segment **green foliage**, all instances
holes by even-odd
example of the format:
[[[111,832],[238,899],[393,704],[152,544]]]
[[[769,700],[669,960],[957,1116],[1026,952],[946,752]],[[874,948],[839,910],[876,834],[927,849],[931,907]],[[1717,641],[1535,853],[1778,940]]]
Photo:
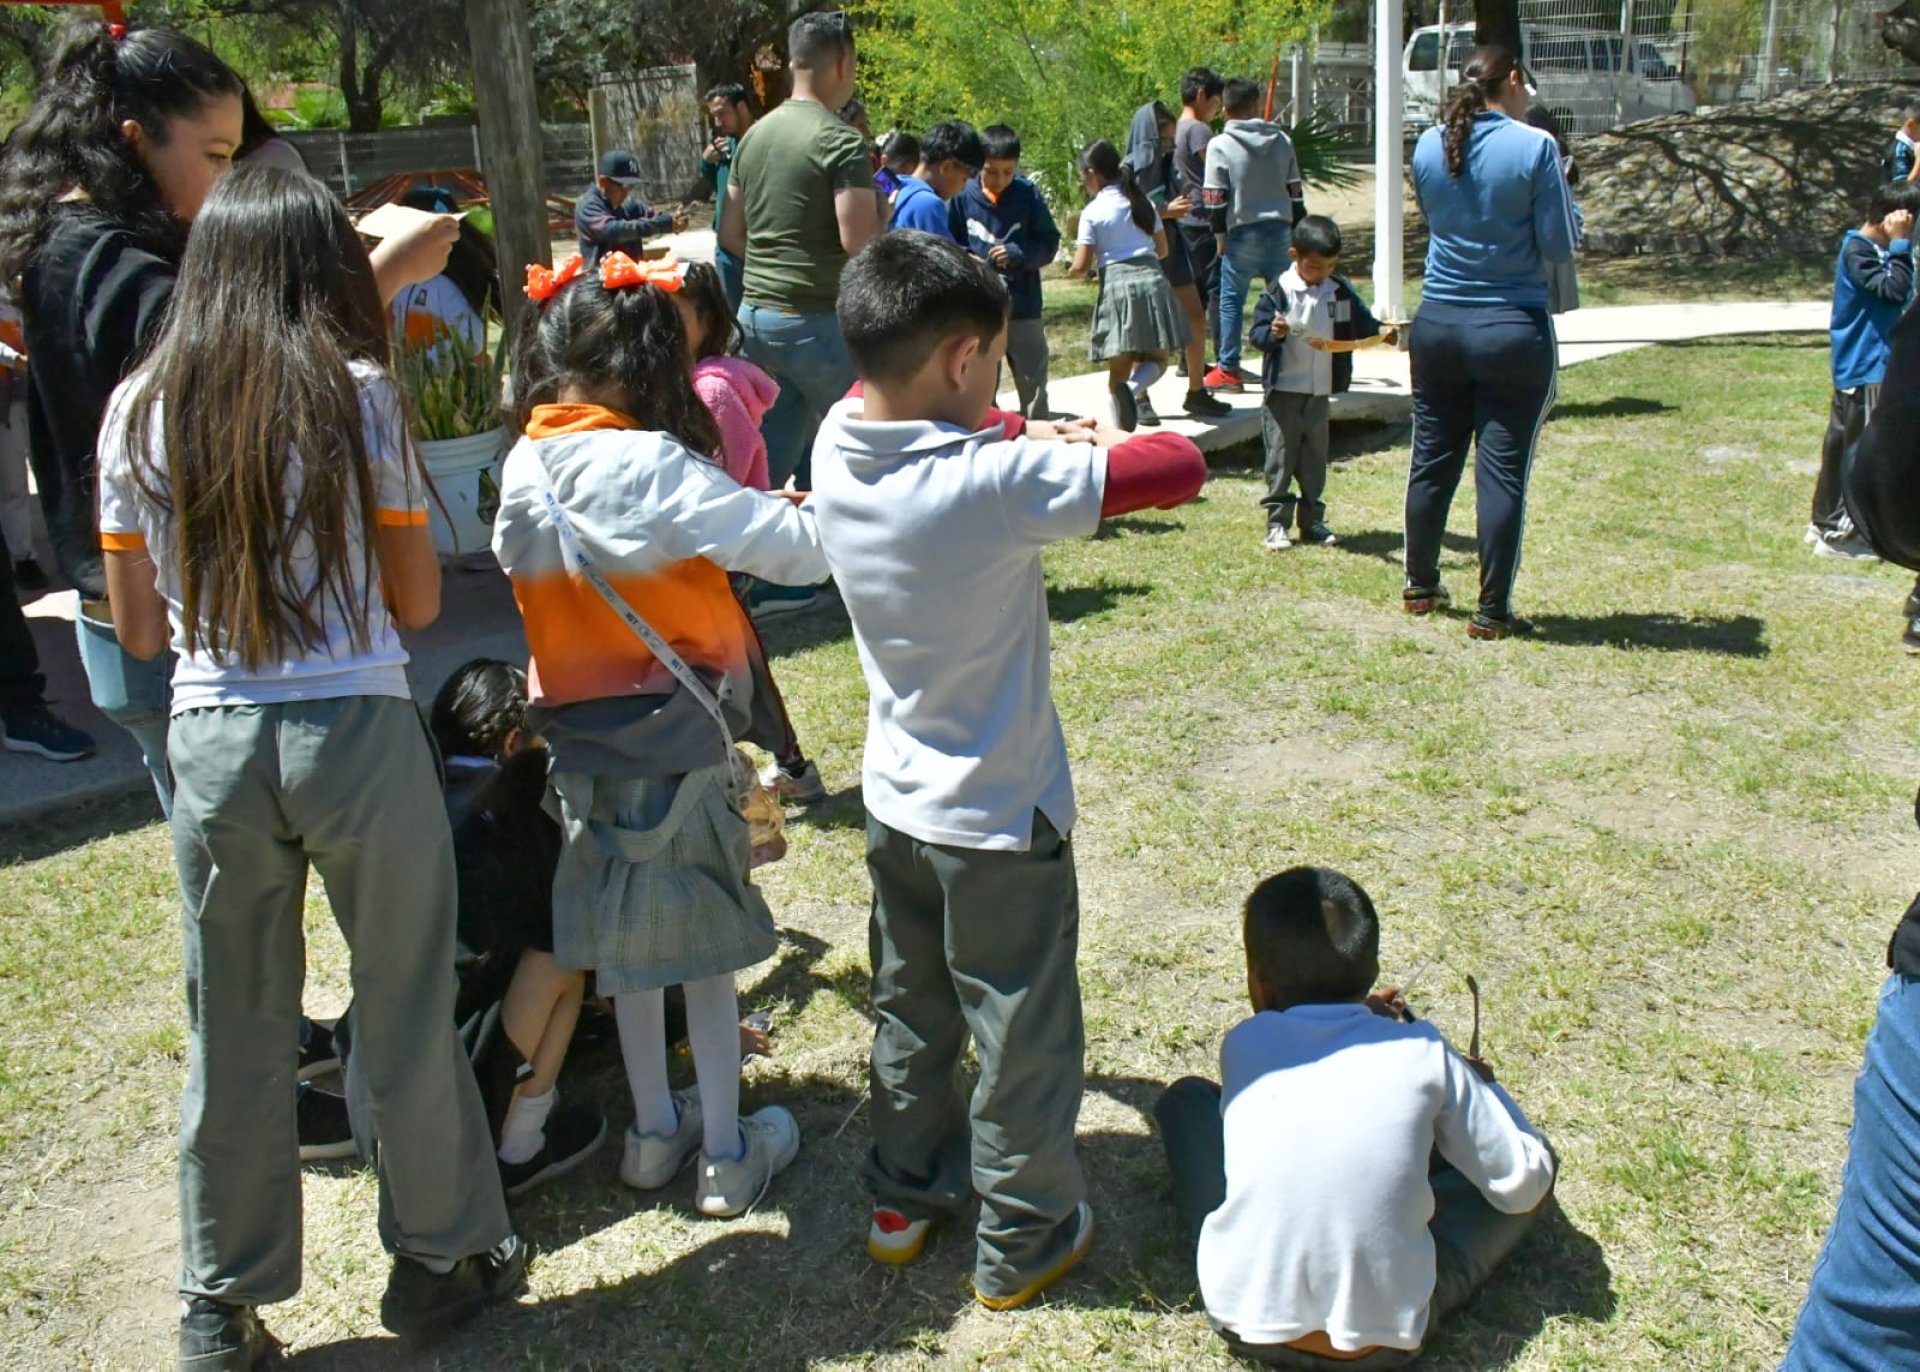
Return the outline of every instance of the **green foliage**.
[[[1195,64],[1266,81],[1277,46],[1301,38],[1331,9],[1328,0],[1188,0],[1178,4],[1109,4],[1094,0],[861,0],[858,15],[862,89],[877,128],[889,124],[919,130],[943,118],[964,118],[980,125],[1006,121],[1021,131],[1025,162],[1063,206],[1078,199],[1074,161],[1083,146],[1101,137],[1123,144],[1132,111],[1156,97],[1177,111],[1180,74]]]
[[[395,373],[408,403],[415,439],[425,441],[465,438],[500,426],[500,381],[494,361],[486,352],[473,353],[464,339],[436,322],[430,341],[421,344],[403,343],[396,348]]]

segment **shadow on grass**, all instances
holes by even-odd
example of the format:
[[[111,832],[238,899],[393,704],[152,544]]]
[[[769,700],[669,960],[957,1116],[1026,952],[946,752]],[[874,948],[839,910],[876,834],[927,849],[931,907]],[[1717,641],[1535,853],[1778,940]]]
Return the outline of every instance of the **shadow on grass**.
[[[826,602],[810,610],[754,621],[770,659],[801,652],[848,638],[851,633],[850,619],[837,596],[829,594]]]
[[[1764,637],[1765,622],[1754,616],[1694,616],[1662,612],[1617,612],[1594,616],[1567,616],[1543,614],[1533,616],[1539,641],[1553,644],[1671,652],[1692,652],[1739,657],[1765,657],[1771,650]]]
[[[144,828],[164,819],[157,798],[142,768],[138,791],[58,813],[54,818],[43,821],[28,819],[8,825],[0,835],[0,866],[37,861],[100,840]]]
[[[1397,566],[1402,564],[1402,552],[1405,540],[1403,532],[1395,530],[1366,530],[1358,532],[1341,534],[1339,543],[1334,546],[1337,551],[1373,558]],[[1442,536],[1443,551],[1477,557],[1478,545],[1475,539],[1463,534],[1447,533]]]
[[[1047,586],[1047,600],[1050,619],[1057,624],[1071,623],[1098,616],[1112,609],[1123,600],[1148,595],[1154,588],[1142,583],[1100,583],[1095,585],[1072,587]]]
[[[1636,417],[1677,412],[1679,407],[1652,398],[1633,396],[1616,396],[1606,400],[1595,402],[1558,403],[1550,413],[1549,422],[1572,420]]]
[[[1185,524],[1177,519],[1155,519],[1129,515],[1103,520],[1094,537],[1097,542],[1133,536],[1153,536],[1185,531]]]

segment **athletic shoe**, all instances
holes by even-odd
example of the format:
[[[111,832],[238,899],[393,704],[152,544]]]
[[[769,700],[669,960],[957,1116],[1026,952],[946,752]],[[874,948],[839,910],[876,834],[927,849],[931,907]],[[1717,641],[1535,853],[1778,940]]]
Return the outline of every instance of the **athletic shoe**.
[[[546,1182],[564,1175],[591,1159],[604,1144],[609,1129],[603,1115],[584,1106],[563,1104],[554,1110],[547,1121],[543,1146],[530,1159],[518,1164],[500,1163],[502,1186],[507,1198],[515,1198]]]
[[[756,580],[748,595],[748,608],[750,616],[756,622],[811,609],[822,603],[825,598],[816,587],[792,587]]]
[[[980,1304],[993,1311],[1008,1311],[1022,1306],[1056,1282],[1081,1262],[1090,1250],[1094,1233],[1094,1216],[1090,1206],[1083,1201],[1077,1206],[1073,1219],[1076,1227],[1074,1240],[1067,1254],[1053,1266],[1020,1291],[1005,1297],[990,1297],[976,1290],[976,1297]]]
[[[254,1307],[229,1304],[201,1296],[182,1301],[179,1335],[178,1366],[181,1372],[249,1372],[278,1348],[278,1341],[264,1328]]]
[[[16,590],[28,593],[38,593],[47,590],[50,583],[47,575],[34,557],[23,557],[15,561],[13,572]]]
[[[461,1259],[447,1273],[435,1273],[413,1258],[396,1255],[381,1306],[381,1324],[396,1336],[423,1344],[447,1335],[490,1305],[510,1300],[524,1287],[528,1257],[528,1244],[512,1234],[495,1249]]]
[[[620,1180],[628,1186],[640,1190],[655,1190],[665,1186],[678,1174],[700,1146],[703,1132],[703,1118],[696,1088],[689,1088],[671,1094],[678,1116],[678,1126],[674,1134],[666,1137],[641,1134],[631,1126],[626,1133]]]
[[[1902,636],[1902,645],[1907,653],[1920,656],[1920,613],[1909,616],[1907,625]]]
[[[1138,415],[1135,397],[1132,389],[1124,384],[1110,389],[1115,426],[1123,431],[1132,432],[1138,427]]]
[[[1533,622],[1515,614],[1498,618],[1477,610],[1466,627],[1469,637],[1478,640],[1488,641],[1533,635],[1535,628]]]
[[[900,1212],[888,1207],[877,1206],[873,1209],[866,1249],[873,1260],[892,1266],[904,1266],[916,1260],[924,1248],[933,1222],[928,1219],[912,1220]]]
[[[782,1106],[768,1106],[740,1120],[740,1132],[745,1151],[739,1159],[717,1161],[702,1151],[696,1186],[696,1207],[703,1215],[730,1219],[746,1213],[763,1197],[774,1176],[791,1164],[800,1148],[800,1130],[792,1114]]]
[[[1403,609],[1410,614],[1423,615],[1446,609],[1451,603],[1450,594],[1442,584],[1429,587],[1408,586],[1403,589]]]
[[[1337,537],[1324,522],[1316,522],[1302,532],[1299,541],[1303,543],[1321,546],[1335,546],[1338,541]]]
[[[1214,366],[1202,379],[1205,390],[1235,394],[1244,393],[1245,383],[1237,372],[1230,372],[1219,366]]]
[[[1808,545],[1814,545],[1821,537],[1821,533],[1817,525],[1809,521],[1803,531],[1803,542]]]
[[[1907,618],[1911,619],[1920,618],[1920,585],[1916,585],[1915,589],[1909,592],[1905,604],[1905,613]]]
[[[1161,424],[1161,420],[1154,408],[1149,395],[1143,390],[1136,396],[1135,407],[1138,424],[1143,427],[1156,427]]]
[[[342,1094],[324,1089],[317,1082],[309,1080],[297,1083],[296,1112],[299,1159],[302,1163],[335,1161],[354,1157],[357,1151],[351,1128],[346,1102]]]
[[[1824,534],[1814,541],[1812,549],[1816,556],[1872,562],[1880,561],[1878,557],[1856,532],[1838,536]]]
[[[1265,536],[1264,545],[1266,550],[1275,552],[1288,550],[1293,546],[1292,541],[1286,529],[1278,526],[1270,526]]]
[[[776,763],[761,773],[761,783],[783,803],[803,806],[818,803],[826,798],[827,792],[815,763],[809,760],[796,772],[790,773]]]
[[[0,711],[0,745],[8,751],[35,755],[56,762],[78,761],[92,754],[95,746],[91,736],[59,719],[41,701],[30,701]]]
[[[1208,418],[1218,418],[1233,414],[1233,407],[1213,396],[1203,389],[1190,389],[1186,395],[1183,407],[1186,414],[1197,417]]]
[[[303,1018],[304,1032],[298,1061],[297,1080],[302,1082],[340,1070],[341,1064],[334,1041],[333,1030],[338,1020],[316,1020]]]

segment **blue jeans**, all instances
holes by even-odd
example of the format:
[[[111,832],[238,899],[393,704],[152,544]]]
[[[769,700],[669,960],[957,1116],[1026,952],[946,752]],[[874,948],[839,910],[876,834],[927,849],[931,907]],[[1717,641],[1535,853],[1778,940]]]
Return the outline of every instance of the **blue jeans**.
[[[714,264],[721,281],[730,309],[738,313],[743,297],[743,282],[744,262],[722,247],[715,246]]]
[[[1838,1211],[1813,1275],[1781,1372],[1863,1372],[1920,1366],[1920,978],[1894,974],[1882,988],[1876,1023],[1867,1043],[1864,1066],[1855,1086],[1855,1112]]]
[[[90,619],[83,613],[76,616],[78,648],[93,704],[108,718],[131,733],[139,745],[164,813],[171,814],[171,784],[167,758],[172,654],[168,651],[148,662],[129,656],[121,647],[112,626]]]
[[[1218,364],[1229,372],[1240,366],[1245,337],[1242,326],[1246,303],[1255,277],[1268,285],[1286,271],[1290,264],[1291,224],[1281,220],[1268,220],[1230,228],[1219,266],[1219,319]]]
[[[744,356],[770,374],[780,386],[780,396],[762,418],[761,431],[767,446],[770,484],[777,490],[792,476],[800,489],[810,489],[810,455],[814,434],[827,410],[844,397],[857,378],[833,313],[794,315],[760,307],[748,302],[739,309]]]

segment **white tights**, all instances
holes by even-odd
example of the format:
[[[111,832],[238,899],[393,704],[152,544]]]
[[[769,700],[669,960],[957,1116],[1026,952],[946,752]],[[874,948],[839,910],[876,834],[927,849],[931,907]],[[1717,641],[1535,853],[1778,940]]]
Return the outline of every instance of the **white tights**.
[[[736,1159],[743,1151],[738,1126],[740,1044],[737,999],[731,973],[684,985],[689,1034],[704,1123],[704,1149],[714,1159]],[[675,1133],[679,1125],[668,1082],[663,990],[651,990],[621,995],[614,1000],[620,1042],[636,1113],[636,1129],[642,1134],[665,1138]]]

